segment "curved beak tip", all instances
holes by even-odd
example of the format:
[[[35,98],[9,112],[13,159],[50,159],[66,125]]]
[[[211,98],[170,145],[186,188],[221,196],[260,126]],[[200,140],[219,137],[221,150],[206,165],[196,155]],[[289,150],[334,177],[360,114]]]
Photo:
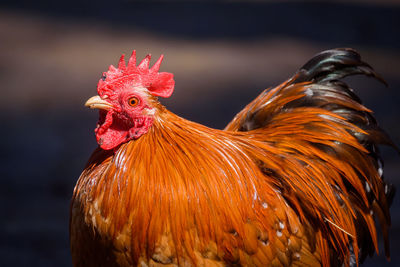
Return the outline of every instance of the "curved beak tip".
[[[100,96],[93,96],[86,101],[85,106],[90,108],[93,109],[100,109],[109,110],[113,108],[112,104],[100,98]]]

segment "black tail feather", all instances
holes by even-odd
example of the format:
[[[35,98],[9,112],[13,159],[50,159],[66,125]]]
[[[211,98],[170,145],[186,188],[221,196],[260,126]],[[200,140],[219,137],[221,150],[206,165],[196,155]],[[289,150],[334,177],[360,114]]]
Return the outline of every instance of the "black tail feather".
[[[358,52],[350,48],[336,48],[338,49],[327,50],[320,53],[315,56],[304,65],[302,66],[298,72],[299,75],[295,81],[296,82],[302,82],[311,81],[319,83],[323,83],[335,80],[339,80],[350,75],[362,74],[376,78],[387,86],[387,84],[382,77],[381,77],[374,71],[370,65],[362,61]]]

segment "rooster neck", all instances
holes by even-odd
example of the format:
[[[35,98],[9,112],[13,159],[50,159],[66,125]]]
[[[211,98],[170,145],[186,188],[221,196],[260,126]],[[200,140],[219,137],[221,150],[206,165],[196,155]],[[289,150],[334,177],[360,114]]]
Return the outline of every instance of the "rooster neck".
[[[125,234],[134,239],[131,243],[140,244],[137,251],[132,252],[137,257],[147,249],[147,255],[152,254],[151,247],[146,248],[146,244],[155,244],[163,235],[168,234],[173,242],[187,238],[194,242],[197,235],[201,235],[202,245],[206,246],[212,240],[222,242],[226,234],[236,233],[240,236],[245,236],[245,223],[254,220],[258,216],[268,217],[270,210],[265,208],[281,205],[281,201],[248,152],[251,148],[249,142],[242,138],[241,134],[211,129],[184,119],[166,111],[154,123],[150,130],[139,139],[122,145],[114,155],[103,151],[96,152],[81,178],[78,186],[87,196],[87,214],[96,214],[93,224],[99,229],[101,235],[117,238]],[[187,237],[188,232],[194,235]]]

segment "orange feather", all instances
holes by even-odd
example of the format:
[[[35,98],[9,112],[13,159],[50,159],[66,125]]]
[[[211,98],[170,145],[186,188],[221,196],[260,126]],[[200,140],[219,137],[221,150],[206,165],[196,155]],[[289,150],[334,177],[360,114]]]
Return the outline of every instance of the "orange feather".
[[[325,84],[306,64],[295,76],[278,87],[265,91],[236,116],[225,130],[217,130],[183,119],[168,111],[154,99],[156,113],[154,123],[144,136],[121,145],[115,152],[98,149],[92,155],[75,188],[71,208],[71,241],[74,266],[178,266],[224,266],[229,265],[258,266],[351,265],[352,254],[358,264],[360,248],[370,253],[371,245],[378,252],[376,228],[374,218],[376,213],[383,224],[385,243],[388,238],[390,196],[380,175],[376,157],[371,150],[377,143],[391,143],[373,122],[366,122],[371,116],[370,111],[358,102],[353,95],[332,80]],[[345,56],[354,57],[354,50],[340,50]],[[355,66],[341,59],[355,70],[364,66],[360,60]],[[367,67],[363,74],[376,75]],[[341,75],[334,68],[330,74]]]

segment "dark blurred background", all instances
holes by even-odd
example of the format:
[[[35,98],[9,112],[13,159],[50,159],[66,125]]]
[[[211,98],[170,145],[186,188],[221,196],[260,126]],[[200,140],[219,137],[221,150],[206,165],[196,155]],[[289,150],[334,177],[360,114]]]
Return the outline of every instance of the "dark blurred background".
[[[89,156],[96,146],[93,130],[97,120],[97,113],[82,106],[87,98],[94,95],[98,79],[110,64],[116,64],[121,53],[130,54],[133,49],[137,50],[139,59],[151,52],[157,58],[162,52],[165,56],[162,70],[175,73],[176,85],[174,96],[162,102],[176,114],[212,127],[222,128],[245,105],[266,87],[274,86],[285,80],[318,51],[336,47],[352,47],[360,51],[364,60],[371,64],[388,82],[388,88],[372,79],[362,77],[349,80],[369,108],[373,109],[382,127],[387,130],[396,144],[400,146],[400,0],[383,0],[315,1],[310,2],[292,1],[138,1],[77,1],[21,1],[3,0],[0,4],[0,89],[3,95],[0,106],[0,158],[0,266],[71,266],[68,235],[69,202],[75,183]],[[400,193],[392,205],[391,253],[393,259],[387,264],[383,256],[367,259],[365,266],[400,266]],[[383,148],[386,165],[386,179],[400,187],[400,157],[392,150]]]

